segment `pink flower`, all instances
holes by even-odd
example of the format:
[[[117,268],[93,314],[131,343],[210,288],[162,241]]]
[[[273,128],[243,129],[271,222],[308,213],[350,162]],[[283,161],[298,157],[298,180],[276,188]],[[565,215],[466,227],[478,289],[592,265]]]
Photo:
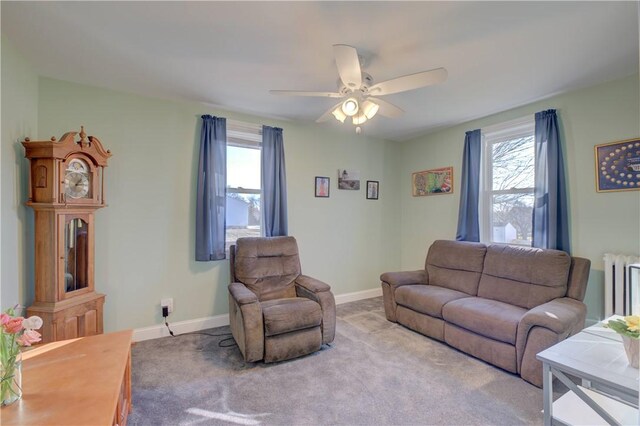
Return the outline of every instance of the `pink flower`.
[[[10,334],[14,334],[19,332],[23,329],[22,322],[25,319],[22,317],[10,317],[8,321],[2,325],[6,333]]]
[[[24,346],[31,346],[32,343],[36,343],[40,341],[41,339],[41,334],[34,330],[27,330],[23,333],[24,334],[16,339],[16,340],[19,345]]]
[[[0,325],[3,326],[9,321],[11,317],[7,314],[5,313],[0,313]]]

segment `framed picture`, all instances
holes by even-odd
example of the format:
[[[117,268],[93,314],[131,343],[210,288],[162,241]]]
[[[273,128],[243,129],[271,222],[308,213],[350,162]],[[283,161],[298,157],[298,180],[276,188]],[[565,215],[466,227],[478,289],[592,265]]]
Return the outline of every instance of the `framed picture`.
[[[640,189],[640,138],[635,138],[621,141],[603,144],[595,146],[596,180],[596,192],[624,191]]]
[[[367,185],[366,198],[369,199],[374,200],[378,200],[379,181],[366,181]]]
[[[338,169],[338,189],[347,190],[360,190],[360,175],[359,171],[354,170]]]
[[[326,177],[316,176],[315,179],[315,197],[326,198],[330,197],[330,178]]]
[[[412,173],[412,192],[413,196],[420,196],[444,194],[453,194],[453,167],[445,167],[441,168],[428,170]]]

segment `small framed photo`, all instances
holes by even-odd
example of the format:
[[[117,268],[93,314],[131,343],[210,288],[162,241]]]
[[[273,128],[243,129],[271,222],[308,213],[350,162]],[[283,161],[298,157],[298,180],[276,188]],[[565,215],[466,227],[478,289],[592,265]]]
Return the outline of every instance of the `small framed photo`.
[[[636,138],[616,142],[601,144],[595,146],[596,173],[596,192],[602,192],[623,191],[636,190],[640,190],[640,138]]]
[[[338,189],[345,190],[360,190],[360,175],[359,171],[351,169],[347,170],[345,169],[338,169]]]
[[[379,185],[379,181],[367,181],[366,184],[367,184],[366,199],[374,200],[378,200]]]
[[[324,198],[328,198],[330,195],[330,178],[326,177],[316,176],[315,179],[315,197]]]

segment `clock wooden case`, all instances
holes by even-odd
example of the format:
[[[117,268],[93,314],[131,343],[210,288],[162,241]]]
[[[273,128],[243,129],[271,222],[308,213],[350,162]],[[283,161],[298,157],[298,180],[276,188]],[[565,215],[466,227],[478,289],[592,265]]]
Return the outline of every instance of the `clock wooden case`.
[[[103,305],[106,296],[95,292],[94,273],[94,211],[106,206],[104,195],[104,169],[111,154],[96,137],[87,136],[82,126],[80,132],[67,132],[58,142],[54,136],[48,141],[32,141],[27,138],[22,144],[25,148],[25,155],[30,161],[30,179],[27,205],[35,211],[35,300],[33,305],[27,308],[27,315],[40,315],[43,320],[42,334],[44,343],[54,341],[103,333]]]

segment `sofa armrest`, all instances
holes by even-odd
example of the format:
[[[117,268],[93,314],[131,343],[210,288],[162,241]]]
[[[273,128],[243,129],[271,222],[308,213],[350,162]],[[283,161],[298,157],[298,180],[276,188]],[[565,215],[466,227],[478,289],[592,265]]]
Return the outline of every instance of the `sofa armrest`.
[[[428,284],[428,278],[427,274],[425,270],[418,270],[414,271],[390,272],[383,273],[380,277],[380,280],[386,283],[395,288],[405,285]]]
[[[409,285],[424,285],[428,284],[428,276],[426,270],[417,270],[415,271],[389,272],[383,273],[380,277],[383,296],[383,300],[386,318],[390,321],[396,322],[396,311],[397,305],[395,299],[395,290],[402,286]]]
[[[546,328],[554,332],[559,335],[568,335],[573,334],[583,328],[586,315],[586,306],[581,302],[571,298],[564,297],[555,299],[551,301],[533,308],[526,313],[520,320],[517,333],[519,337],[526,338],[526,335],[532,327],[537,326]],[[577,331],[574,330],[579,327]]]
[[[229,292],[238,305],[242,305],[259,302],[258,301],[257,295],[247,288],[244,284],[237,282],[232,282],[228,287]]]
[[[516,348],[518,371],[524,379],[538,386],[542,385],[542,363],[536,359],[536,354],[576,333],[580,332],[584,327],[586,315],[586,304],[571,298],[565,297],[556,299],[533,308],[522,317],[517,327]]]
[[[313,293],[317,293],[325,291],[330,291],[330,286],[327,284],[317,279],[304,275],[300,275],[295,281],[295,285],[302,287],[309,291]]]
[[[297,297],[304,297],[314,301],[320,305],[322,312],[322,343],[326,344],[330,343],[335,339],[336,313],[335,299],[328,284],[314,278],[304,275],[300,275],[295,281],[295,288]]]

